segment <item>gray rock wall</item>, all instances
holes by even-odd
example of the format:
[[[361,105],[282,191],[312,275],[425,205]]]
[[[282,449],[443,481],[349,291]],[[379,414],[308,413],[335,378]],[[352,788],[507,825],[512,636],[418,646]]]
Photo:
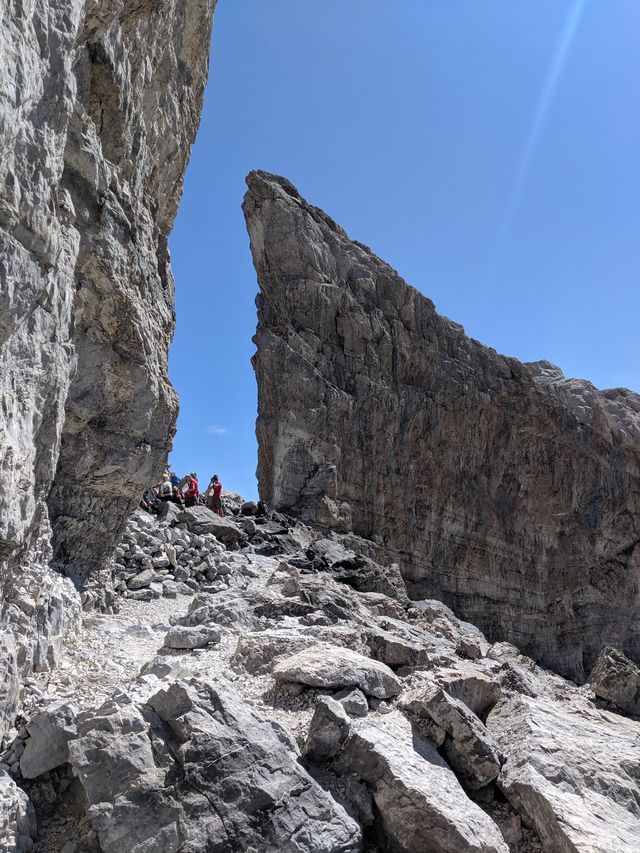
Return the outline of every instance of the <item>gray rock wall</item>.
[[[173,286],[167,243],[180,196],[183,176],[199,119],[208,66],[210,31],[215,0],[28,0],[6,0],[0,7],[0,281],[0,579],[4,602],[3,623],[17,626],[10,613],[12,600],[19,610],[26,582],[35,600],[33,611],[20,618],[20,642],[29,644],[31,637],[69,628],[64,613],[51,614],[50,598],[42,593],[52,556],[66,573],[82,583],[105,564],[143,487],[161,471],[175,428],[177,400],[167,376],[167,354],[174,327]],[[74,595],[72,587],[57,577],[58,599]]]
[[[604,643],[622,648],[633,660],[640,660],[640,395],[624,389],[599,391],[588,382],[568,379],[548,361],[527,365],[501,355],[466,336],[462,327],[437,314],[431,301],[406,284],[397,273],[361,244],[352,241],[326,214],[306,203],[288,181],[260,172],[250,174],[244,208],[259,285],[255,367],[258,384],[259,489],[267,503],[324,527],[352,531],[374,541],[398,561],[413,598],[441,598],[495,639],[508,639],[545,664],[581,681]]]

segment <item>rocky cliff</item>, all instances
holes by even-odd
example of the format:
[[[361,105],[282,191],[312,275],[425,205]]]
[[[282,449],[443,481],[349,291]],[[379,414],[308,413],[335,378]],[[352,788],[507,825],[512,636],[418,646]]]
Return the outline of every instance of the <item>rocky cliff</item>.
[[[55,0],[8,0],[0,7],[0,119],[2,146],[0,161],[0,416],[0,580],[3,596],[3,624],[12,624],[19,639],[19,668],[47,667],[55,656],[59,637],[73,625],[74,588],[49,570],[52,561],[81,584],[105,563],[143,486],[156,476],[165,459],[174,429],[177,401],[167,377],[167,352],[174,326],[173,287],[167,243],[181,191],[182,179],[198,123],[207,71],[214,0]]]
[[[258,384],[259,489],[267,503],[326,528],[353,531],[372,540],[399,562],[412,598],[439,597],[493,638],[508,639],[546,665],[580,681],[605,643],[620,647],[633,659],[640,660],[640,396],[624,389],[599,391],[588,382],[568,379],[550,363],[521,364],[467,337],[462,327],[437,314],[433,305],[365,246],[351,240],[325,213],[307,203],[287,180],[261,172],[250,174],[244,207],[259,284],[255,366]]]

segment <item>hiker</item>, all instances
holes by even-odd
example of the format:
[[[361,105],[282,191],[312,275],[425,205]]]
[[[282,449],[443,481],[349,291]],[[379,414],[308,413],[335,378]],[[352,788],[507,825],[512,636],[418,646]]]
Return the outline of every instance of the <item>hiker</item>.
[[[194,507],[198,502],[199,493],[197,475],[194,471],[187,477],[187,487],[183,495],[185,507]]]
[[[156,487],[158,497],[160,501],[165,502],[172,500],[173,496],[173,489],[170,480],[169,475],[165,473],[163,476],[162,482]]]
[[[221,517],[224,516],[222,505],[221,490],[222,492],[222,485],[215,473],[210,482],[208,492],[209,490],[209,508],[215,513]]]
[[[169,475],[172,487],[176,488],[179,486],[180,480],[175,471],[171,471]]]
[[[153,513],[157,512],[156,503],[156,492],[153,487],[149,487],[144,493],[140,502],[140,507],[148,512]]]

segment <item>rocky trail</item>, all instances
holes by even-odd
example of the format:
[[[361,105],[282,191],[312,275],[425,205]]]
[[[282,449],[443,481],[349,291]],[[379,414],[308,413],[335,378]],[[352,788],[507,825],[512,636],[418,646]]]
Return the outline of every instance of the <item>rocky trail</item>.
[[[187,511],[168,504],[161,519],[138,510],[130,520],[113,565],[114,613],[86,611],[52,671],[33,675],[23,686],[17,725],[4,735],[0,792],[5,805],[2,850],[65,853],[168,851],[468,851],[526,853],[569,851],[631,853],[640,849],[640,721],[595,695],[617,685],[628,689],[635,667],[603,655],[598,683],[579,687],[539,667],[507,643],[493,643],[436,600],[409,601],[397,566],[381,566],[367,556],[374,544],[316,530],[274,512],[257,518],[255,504],[237,502],[235,517],[220,519],[201,506]]]

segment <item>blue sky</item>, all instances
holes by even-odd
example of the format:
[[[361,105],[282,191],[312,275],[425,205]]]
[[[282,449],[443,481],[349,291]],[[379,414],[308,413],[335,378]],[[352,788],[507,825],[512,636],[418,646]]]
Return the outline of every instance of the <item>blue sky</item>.
[[[195,468],[204,482],[216,471],[226,487],[250,496],[256,495],[256,386],[251,366],[257,285],[240,205],[247,171],[259,167],[287,176],[310,201],[325,209],[354,238],[364,242],[435,302],[438,311],[463,324],[470,335],[520,360],[550,359],[570,375],[589,379],[600,387],[624,385],[640,391],[638,344],[640,244],[640,2],[628,0],[314,0],[219,0],[202,124],[186,178],[182,204],[170,242],[176,281],[177,329],[171,353],[171,375],[182,403],[171,463],[180,473]]]

